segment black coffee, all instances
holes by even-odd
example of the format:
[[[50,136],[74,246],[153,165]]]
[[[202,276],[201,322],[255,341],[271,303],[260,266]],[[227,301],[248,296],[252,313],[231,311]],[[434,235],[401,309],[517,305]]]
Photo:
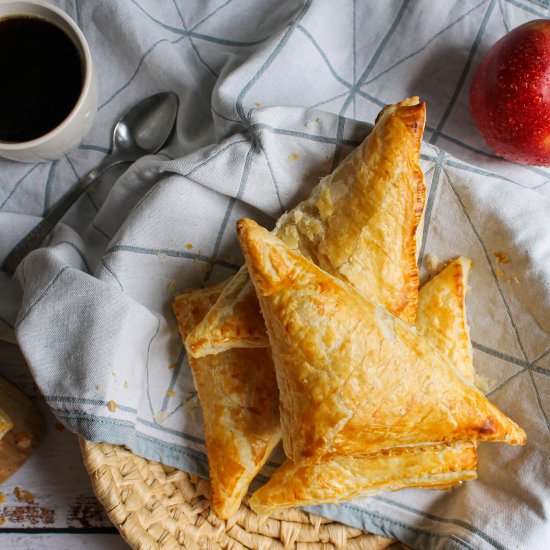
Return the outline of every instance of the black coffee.
[[[42,19],[29,16],[14,16],[0,19],[0,141],[9,142],[21,142],[31,140],[46,134],[60,124],[67,116],[75,105],[81,92],[83,83],[83,69],[78,50],[70,38],[58,27]]]

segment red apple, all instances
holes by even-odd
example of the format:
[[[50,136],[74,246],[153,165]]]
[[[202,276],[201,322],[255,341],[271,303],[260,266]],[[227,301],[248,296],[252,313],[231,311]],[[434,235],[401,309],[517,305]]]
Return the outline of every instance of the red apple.
[[[483,59],[474,76],[470,92],[470,109],[475,122],[488,145],[500,156],[512,161],[524,164],[550,166],[550,20],[541,19],[528,22],[514,29],[495,43]]]

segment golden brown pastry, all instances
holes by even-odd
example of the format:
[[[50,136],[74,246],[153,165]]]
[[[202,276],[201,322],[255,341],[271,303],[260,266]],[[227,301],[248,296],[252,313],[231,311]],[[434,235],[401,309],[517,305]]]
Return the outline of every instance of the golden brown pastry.
[[[379,115],[373,130],[363,143],[315,187],[309,198],[281,217],[273,232],[291,248],[299,251],[328,273],[342,280],[404,321],[413,324],[415,317],[418,288],[418,271],[416,261],[416,233],[425,203],[425,185],[422,172],[418,164],[425,117],[425,104],[415,97],[384,108]],[[199,357],[235,347],[265,347],[269,344],[253,287],[244,267],[227,286],[216,304],[188,338],[187,344],[192,356]]]
[[[0,408],[0,442],[4,437],[13,427],[13,423],[11,419],[4,410]]]
[[[434,277],[423,286],[419,294],[418,310],[415,325],[419,332],[423,335],[437,348],[443,353],[468,381],[474,383],[473,355],[465,309],[465,296],[468,277],[472,261],[463,257],[458,257],[450,262]]]
[[[199,359],[188,357],[203,410],[205,443],[208,457],[212,492],[211,502],[214,512],[222,519],[226,519],[237,511],[250,483],[267,459],[281,437],[278,404],[278,393],[274,370],[269,349],[237,349]],[[183,340],[218,298],[221,288],[215,287],[199,290],[194,290],[181,294],[175,299],[173,306]]]
[[[437,446],[412,447],[380,453],[375,456],[351,455],[320,464],[305,464],[298,466],[288,460],[274,473],[269,481],[252,495],[249,504],[256,513],[268,514],[279,508],[327,503],[335,503],[388,491],[413,487],[446,489],[476,477],[477,451],[474,443],[461,441]],[[459,257],[451,262],[420,289],[415,327],[472,382],[474,375],[471,347],[465,312],[465,293],[471,262],[468,258]]]
[[[339,502],[384,491],[410,487],[441,488],[474,478],[477,456],[474,445],[468,442],[460,442],[450,445],[412,447],[401,452],[396,451],[371,457],[355,456],[347,457],[321,465],[306,465],[299,468],[289,461],[273,474],[271,481],[254,494],[249,504],[259,513],[267,513],[278,507],[296,506],[326,502]],[[468,379],[473,380],[473,369],[471,347],[465,313],[465,292],[471,261],[465,258],[457,258],[420,289],[415,327],[458,367]],[[202,317],[205,308],[220,293],[220,287],[205,290],[195,291],[181,295],[173,305],[182,325],[182,336],[186,331],[185,319],[190,320],[189,309],[197,299],[199,308],[195,312],[196,320]],[[242,489],[255,473],[253,469],[247,469],[246,477],[238,476],[239,497],[230,499],[234,506],[240,502],[244,493]],[[226,355],[220,354],[217,360],[213,357],[190,361],[195,364],[215,364]],[[216,395],[211,395],[206,384],[203,400],[216,399]],[[231,371],[219,371],[220,376]],[[256,471],[262,466],[259,462],[256,466]],[[231,495],[232,488],[224,490]]]
[[[195,357],[203,357],[210,354],[215,354],[234,348],[264,348],[269,346],[265,326],[258,301],[245,265],[243,265],[234,277],[228,281],[218,300],[207,313],[204,320],[189,334],[186,343],[189,354]]]
[[[400,449],[370,457],[350,456],[320,464],[305,464],[298,468],[290,461],[286,461],[279,469],[274,472],[270,480],[253,494],[249,502],[250,507],[258,514],[269,514],[280,508],[340,502],[356,498],[371,496],[386,491],[393,491],[406,488],[419,488],[446,489],[463,480],[475,479],[477,456],[474,445],[470,442],[458,442],[452,445],[441,444],[420,448]]]
[[[259,299],[270,340],[280,394],[280,407],[284,449],[287,456],[297,464],[306,461],[314,463],[359,453],[370,453],[384,449],[422,444],[471,440],[504,441],[513,444],[524,444],[526,434],[461,375],[439,351],[413,329],[345,284],[326,273],[252,221],[244,219],[237,223],[238,238]]]

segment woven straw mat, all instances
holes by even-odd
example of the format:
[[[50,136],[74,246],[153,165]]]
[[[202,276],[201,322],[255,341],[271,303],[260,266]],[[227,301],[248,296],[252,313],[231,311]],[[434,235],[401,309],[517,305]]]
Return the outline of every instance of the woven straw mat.
[[[225,521],[219,520],[211,510],[209,481],[137,456],[121,446],[104,443],[94,443],[80,439],[85,465],[91,478],[94,491],[114,524],[131,547],[140,550],[160,549],[164,550],[193,549],[253,549],[264,550],[279,549],[314,550],[345,549],[378,550],[388,548],[402,550],[406,547],[387,538],[367,533],[321,517],[295,509],[284,510],[272,516],[257,516],[247,505],[247,498],[233,517]]]

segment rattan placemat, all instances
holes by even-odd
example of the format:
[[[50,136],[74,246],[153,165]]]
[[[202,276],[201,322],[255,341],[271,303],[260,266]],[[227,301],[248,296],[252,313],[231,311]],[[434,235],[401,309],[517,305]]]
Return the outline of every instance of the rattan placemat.
[[[123,447],[105,443],[94,443],[80,439],[85,465],[91,478],[94,491],[114,524],[131,547],[141,550],[160,549],[166,550],[193,549],[249,549],[268,550],[282,548],[301,550],[357,549],[376,550],[392,547],[392,550],[406,548],[390,539],[364,532],[324,518],[295,509],[290,509],[269,517],[256,515],[244,502],[237,513],[227,521],[220,521],[210,509],[209,482],[196,476],[138,457]]]

